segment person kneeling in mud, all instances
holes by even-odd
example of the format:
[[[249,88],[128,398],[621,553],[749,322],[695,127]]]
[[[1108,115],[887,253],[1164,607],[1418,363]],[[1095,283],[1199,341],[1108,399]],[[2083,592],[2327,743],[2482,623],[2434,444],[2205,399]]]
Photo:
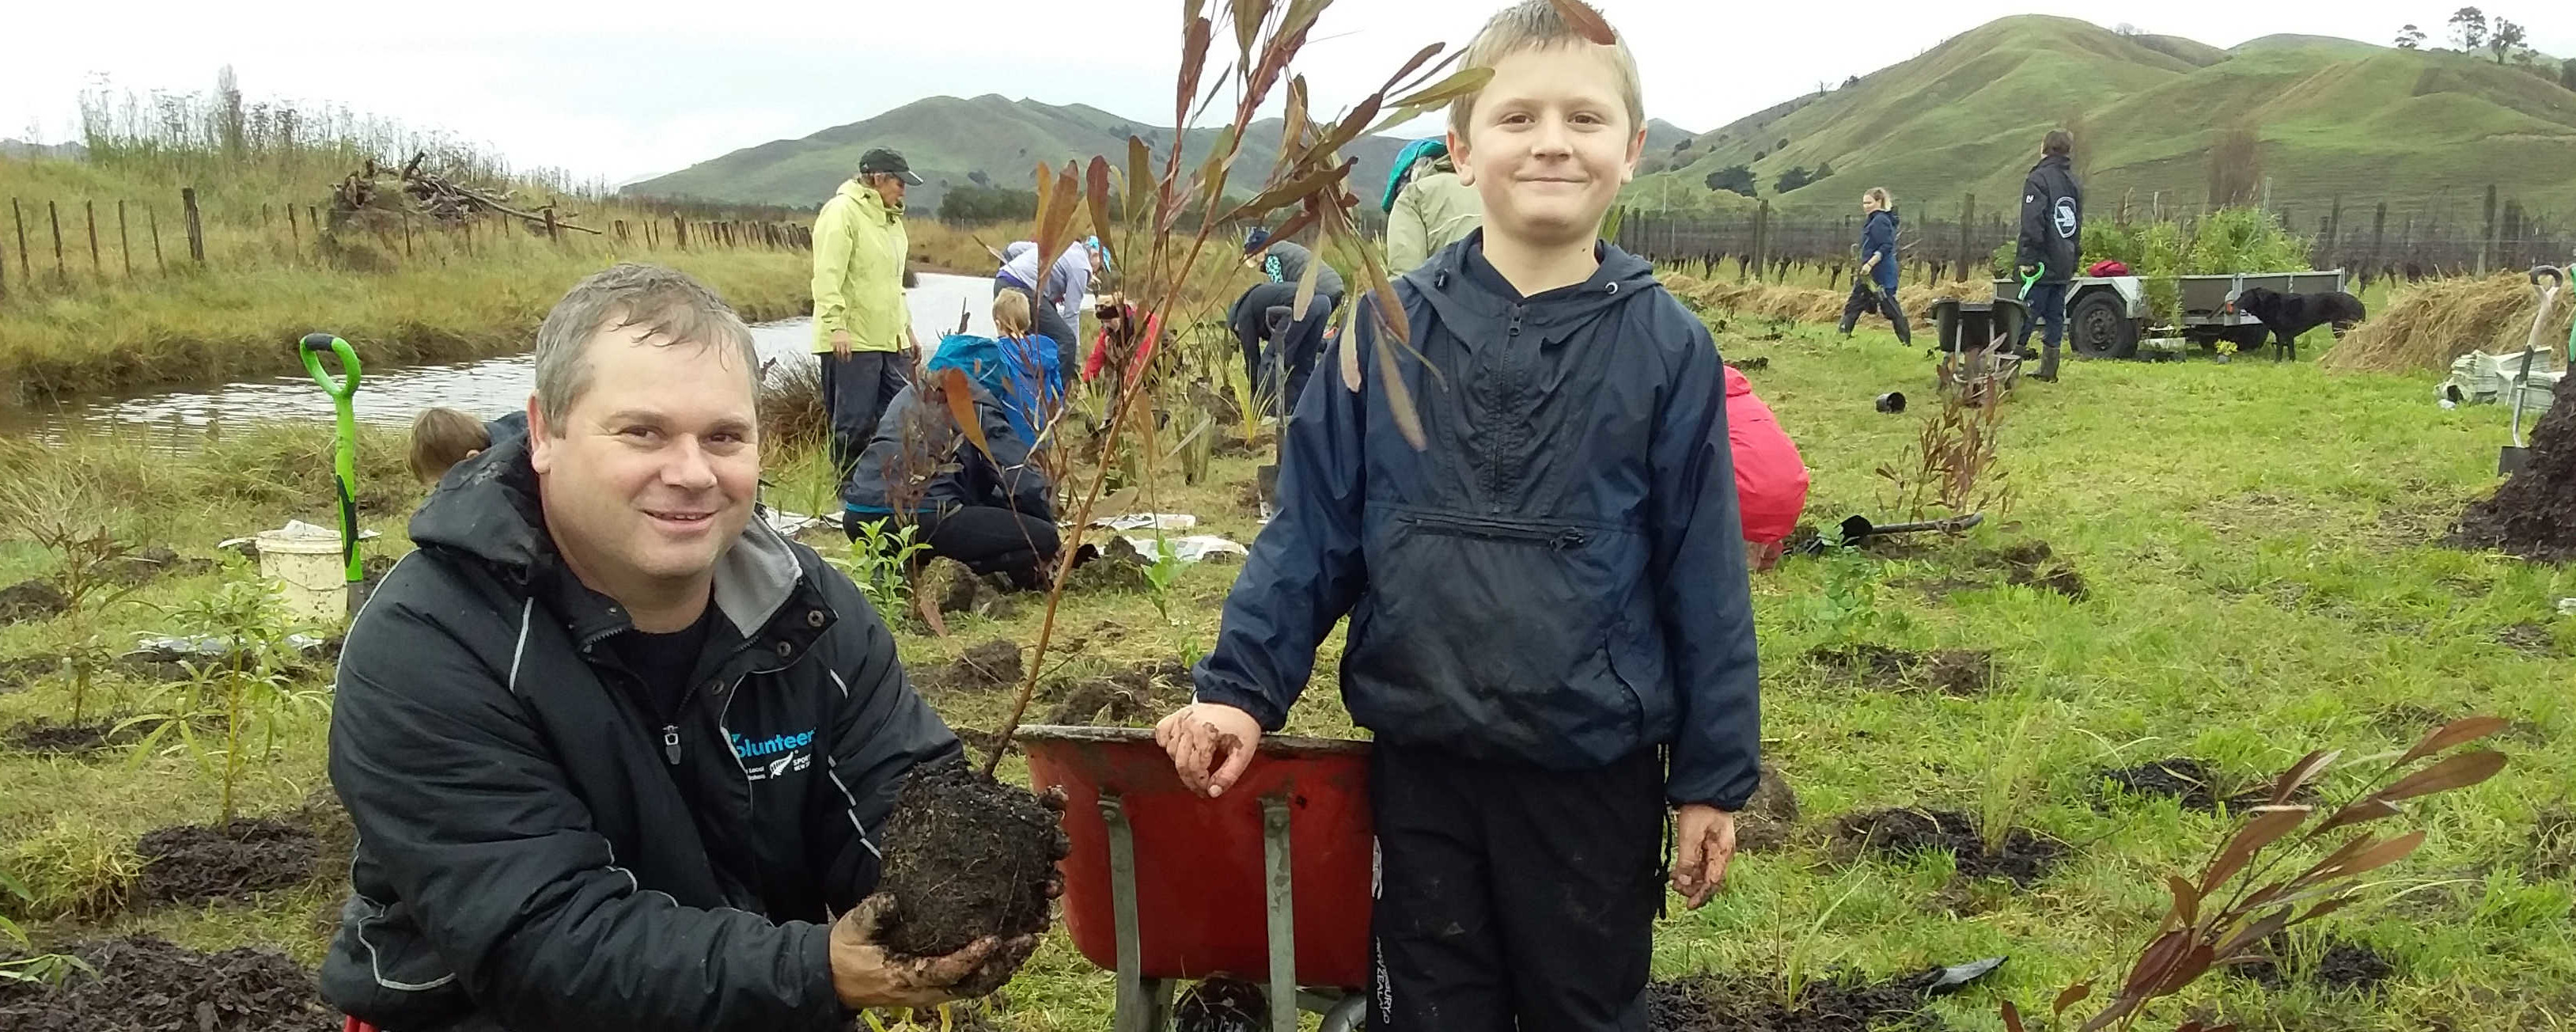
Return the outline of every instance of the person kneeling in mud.
[[[927,546],[928,556],[954,559],[980,575],[1001,574],[1022,590],[1039,588],[1060,546],[1048,478],[1031,459],[1031,443],[1012,417],[1015,409],[992,391],[994,381],[1008,390],[1017,377],[978,383],[993,363],[976,361],[976,345],[984,339],[956,335],[945,340],[928,364],[928,373],[898,394],[842,488],[845,527],[854,541],[862,539],[866,523],[908,519],[918,530],[914,540]],[[989,453],[956,426],[945,394],[952,386],[949,370],[961,371]]]

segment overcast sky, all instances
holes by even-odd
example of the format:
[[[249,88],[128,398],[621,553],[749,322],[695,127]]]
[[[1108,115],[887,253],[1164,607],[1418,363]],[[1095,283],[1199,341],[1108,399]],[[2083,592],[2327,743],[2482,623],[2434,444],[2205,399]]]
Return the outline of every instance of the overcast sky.
[[[1153,125],[1169,122],[1180,0],[974,0],[943,2],[741,0],[725,3],[452,0],[441,4],[247,3],[99,1],[24,4],[7,19],[13,41],[0,65],[0,137],[74,138],[79,91],[104,79],[118,90],[205,91],[230,63],[248,97],[328,101],[489,145],[520,167],[553,166],[616,183],[673,170],[732,150],[864,119],[925,95],[999,93],[1057,103],[1085,103]],[[1650,114],[1699,132],[1827,83],[1896,63],[1993,18],[2016,13],[2077,13],[2021,0],[1961,0],[1924,4],[1596,0],[1638,51]],[[2094,20],[2226,46],[2273,33],[2330,34],[2385,44],[2410,20],[2439,40],[2453,1],[2411,3],[2379,0],[2170,1],[2099,5]],[[1324,17],[1300,64],[1326,108],[1362,97],[1423,43],[1462,44],[1501,0],[1340,0]],[[2534,47],[2553,54],[2576,54],[2576,16],[2557,4],[2489,8],[2490,14],[2525,20]]]

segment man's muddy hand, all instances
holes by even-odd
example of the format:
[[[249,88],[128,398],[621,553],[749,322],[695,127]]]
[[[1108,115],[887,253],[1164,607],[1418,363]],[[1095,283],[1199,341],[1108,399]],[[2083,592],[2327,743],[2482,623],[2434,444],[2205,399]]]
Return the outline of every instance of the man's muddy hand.
[[[1156,727],[1155,738],[1171,757],[1179,778],[1194,793],[1214,798],[1233,786],[1250,763],[1262,734],[1259,721],[1246,711],[1226,705],[1201,702],[1186,706],[1163,719]]]
[[[844,1005],[856,1011],[877,1007],[932,1007],[955,1000],[989,994],[1007,982],[1038,946],[1035,935],[1005,939],[988,935],[946,956],[926,958],[899,957],[888,953],[876,942],[890,898],[882,894],[868,897],[834,923],[829,936],[829,957],[835,991]]]

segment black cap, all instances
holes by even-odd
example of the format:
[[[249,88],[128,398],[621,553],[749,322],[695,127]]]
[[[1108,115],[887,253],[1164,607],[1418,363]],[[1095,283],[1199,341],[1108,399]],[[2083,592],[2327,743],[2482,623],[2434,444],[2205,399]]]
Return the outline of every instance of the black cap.
[[[908,162],[899,152],[884,147],[868,150],[862,157],[859,166],[859,175],[892,175],[900,177],[907,185],[920,185],[923,181],[919,175],[911,171]]]

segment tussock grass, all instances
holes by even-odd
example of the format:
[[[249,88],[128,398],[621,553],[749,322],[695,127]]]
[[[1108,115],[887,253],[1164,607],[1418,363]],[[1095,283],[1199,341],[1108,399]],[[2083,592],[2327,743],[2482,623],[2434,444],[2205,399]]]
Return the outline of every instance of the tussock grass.
[[[2469,352],[2517,353],[2532,340],[2533,323],[2540,301],[2525,272],[2511,272],[2486,277],[2433,280],[2398,288],[2386,302],[2372,310],[2371,317],[2318,360],[2325,369],[2390,372],[2447,372],[2453,360]],[[2563,366],[2571,318],[2576,316],[2576,295],[2562,293],[2537,343],[2543,353],[2557,356],[2556,364]]]

